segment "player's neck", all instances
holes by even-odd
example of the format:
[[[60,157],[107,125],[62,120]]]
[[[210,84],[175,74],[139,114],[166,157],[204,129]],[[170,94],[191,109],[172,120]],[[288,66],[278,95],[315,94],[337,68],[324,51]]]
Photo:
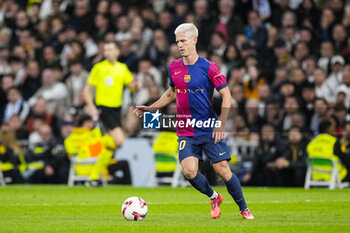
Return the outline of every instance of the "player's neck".
[[[196,53],[192,54],[194,55],[188,55],[190,56],[183,57],[183,64],[186,65],[194,65],[197,61],[199,57],[200,56]]]
[[[111,64],[115,64],[117,59],[107,59]]]

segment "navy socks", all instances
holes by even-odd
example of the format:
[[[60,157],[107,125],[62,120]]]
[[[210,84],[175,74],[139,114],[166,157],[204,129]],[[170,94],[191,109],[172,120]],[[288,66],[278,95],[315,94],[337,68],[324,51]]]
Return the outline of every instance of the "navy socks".
[[[194,188],[195,188],[202,193],[206,195],[210,198],[213,195],[214,191],[210,186],[208,181],[202,174],[198,172],[196,176],[192,179],[190,179],[188,180]]]
[[[232,178],[229,181],[225,182],[226,186],[228,191],[235,201],[239,207],[240,211],[247,209],[247,207],[243,194],[241,187],[240,181],[238,179],[235,174],[232,174]]]

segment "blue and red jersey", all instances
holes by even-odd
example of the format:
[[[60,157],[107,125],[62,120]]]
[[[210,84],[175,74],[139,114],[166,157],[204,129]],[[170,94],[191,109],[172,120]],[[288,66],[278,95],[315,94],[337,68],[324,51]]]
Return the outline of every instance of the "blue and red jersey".
[[[179,124],[181,121],[186,122],[194,120],[203,122],[209,119],[218,119],[212,107],[212,103],[214,88],[215,87],[218,91],[227,86],[226,77],[222,74],[221,74],[215,63],[209,61],[200,56],[194,65],[184,65],[181,58],[172,62],[169,66],[168,70],[169,76],[169,82],[170,86],[175,88],[177,111],[177,136],[194,136],[210,134],[214,131],[212,127],[197,127],[197,125],[187,127]]]

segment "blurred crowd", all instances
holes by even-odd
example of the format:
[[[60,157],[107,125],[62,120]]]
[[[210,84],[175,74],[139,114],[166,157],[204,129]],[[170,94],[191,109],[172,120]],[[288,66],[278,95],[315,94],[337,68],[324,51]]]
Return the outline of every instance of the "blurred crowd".
[[[255,141],[260,144],[254,160],[274,171],[283,168],[281,158],[290,162],[302,162],[301,166],[305,168],[306,145],[319,131],[320,122],[330,121],[334,136],[350,141],[350,132],[344,130],[350,106],[350,0],[193,0],[147,0],[143,1],[129,0],[1,0],[0,5],[0,123],[0,143],[6,148],[4,153],[13,154],[20,174],[17,178],[32,182],[65,182],[69,164],[64,152],[63,141],[72,131],[75,117],[86,110],[82,91],[93,65],[103,60],[103,41],[118,40],[120,51],[119,61],[126,63],[141,87],[135,94],[125,90],[122,109],[124,130],[128,137],[138,137],[142,131],[140,121],[133,113],[134,105],[149,104],[159,98],[168,87],[168,66],[171,61],[180,57],[175,41],[174,31],[177,25],[186,22],[194,23],[199,28],[198,49],[200,55],[216,63],[220,71],[226,75],[231,92],[233,109],[226,126],[228,141]],[[284,146],[289,147],[298,143],[304,144],[296,146],[303,152],[295,154],[295,149],[286,155]],[[216,93],[213,102],[220,114],[220,97]],[[250,172],[242,177],[243,182],[248,183],[252,180]],[[259,160],[259,154],[270,153],[269,159]],[[271,185],[282,185],[277,181]],[[290,134],[291,130],[300,134]]]

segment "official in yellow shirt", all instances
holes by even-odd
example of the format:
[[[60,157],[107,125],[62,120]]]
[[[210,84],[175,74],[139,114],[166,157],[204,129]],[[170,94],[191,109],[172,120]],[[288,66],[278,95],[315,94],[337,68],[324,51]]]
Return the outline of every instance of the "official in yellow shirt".
[[[117,59],[120,53],[117,43],[113,41],[108,41],[104,43],[103,55],[104,53],[105,60],[95,64],[90,73],[90,75],[84,90],[84,96],[88,109],[89,115],[95,120],[100,119],[103,125],[108,131],[109,134],[114,138],[116,146],[119,147],[123,142],[125,138],[125,135],[121,127],[121,109],[124,85],[132,91],[135,91],[137,85],[133,78],[132,74],[125,64],[117,61]],[[93,97],[93,91],[95,91],[95,104]],[[97,108],[95,105],[96,102]]]

